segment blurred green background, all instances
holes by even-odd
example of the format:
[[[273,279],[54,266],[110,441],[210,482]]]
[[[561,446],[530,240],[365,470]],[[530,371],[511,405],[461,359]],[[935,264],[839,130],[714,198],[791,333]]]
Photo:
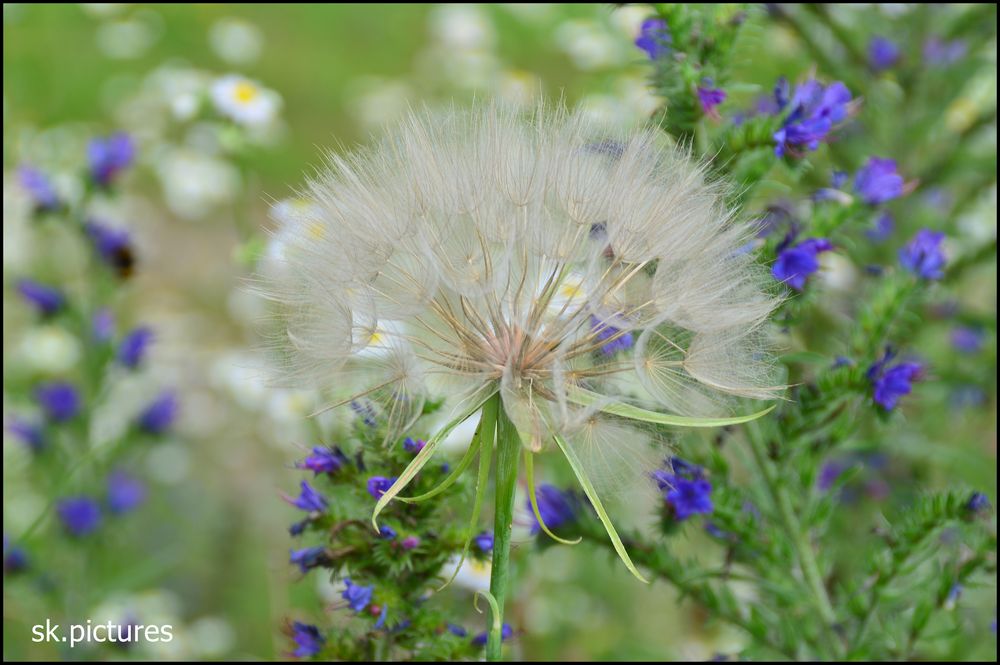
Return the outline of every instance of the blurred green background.
[[[183,410],[177,434],[144,459],[153,487],[149,506],[114,531],[111,556],[91,563],[91,615],[131,606],[180,625],[170,647],[142,655],[157,658],[279,658],[289,650],[279,624],[291,611],[316,611],[325,600],[316,575],[300,582],[288,563],[287,526],[295,512],[279,499],[298,482],[291,464],[311,441],[302,421],[310,409],[308,395],[269,390],[253,365],[259,304],[246,293],[247,258],[257,252],[272,203],[289,197],[326,148],[354,145],[413,105],[496,96],[527,105],[539,97],[558,98],[621,122],[642,121],[658,104],[646,85],[647,65],[631,43],[648,8],[604,5],[123,5],[4,5],[4,282],[35,261],[63,262],[23,238],[7,205],[13,170],[23,161],[74,167],[87,136],[122,128],[139,138],[140,168],[130,175],[126,197],[111,211],[134,227],[141,268],[122,296],[128,320],[150,322],[159,333],[152,372],[182,387]],[[686,605],[677,605],[674,591],[662,585],[639,586],[611,555],[582,548],[553,547],[532,558],[509,612],[514,623],[529,629],[513,646],[517,657],[538,659],[704,659],[737,649],[743,638]],[[993,340],[993,390],[982,410],[949,411],[946,386],[923,389],[916,404],[933,407],[910,415],[919,422],[885,450],[921,461],[916,476],[937,485],[957,479],[995,495],[995,344]],[[233,72],[243,74],[281,96],[281,106],[268,129],[250,140],[232,137],[211,120],[187,116],[171,99],[184,76],[216,77]],[[751,30],[732,78],[756,84],[732,91],[737,105],[768,89],[781,73],[793,79],[810,68],[810,59],[791,31],[773,26]],[[29,630],[49,612],[44,590],[4,580],[4,659],[65,657],[55,646],[29,643]],[[4,294],[5,414],[9,393],[37,372],[29,363],[33,328],[7,288]],[[24,450],[4,437],[4,531],[18,533],[37,517],[41,498],[16,477],[30,462]],[[995,315],[995,265],[968,278],[967,306]],[[478,626],[468,590],[454,589],[449,600]],[[696,531],[680,547],[697,553],[708,540]],[[924,347],[947,348],[947,335],[931,331]],[[762,188],[762,196],[786,191],[780,182]],[[47,268],[58,277],[74,274],[58,265]]]

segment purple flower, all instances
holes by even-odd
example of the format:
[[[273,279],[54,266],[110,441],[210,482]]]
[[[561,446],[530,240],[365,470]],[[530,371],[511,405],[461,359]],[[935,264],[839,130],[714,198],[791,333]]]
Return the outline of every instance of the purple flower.
[[[870,157],[868,161],[857,173],[855,177],[854,188],[864,202],[870,205],[877,205],[899,197],[904,193],[904,179],[897,171],[897,165],[895,160],[876,157]]]
[[[897,64],[901,55],[899,47],[892,41],[887,38],[879,36],[875,36],[870,41],[868,47],[868,54],[869,64],[872,69],[876,71],[882,71],[890,68]]]
[[[385,540],[391,540],[397,537],[397,532],[392,527],[388,526],[380,526],[379,531],[379,537]]]
[[[794,150],[803,147],[813,152],[833,129],[838,124],[847,118],[850,110],[851,93],[842,82],[834,82],[825,87],[813,78],[798,86],[792,99],[787,104],[791,109],[782,126],[773,136],[776,143],[775,153],[781,157],[790,149]],[[778,108],[785,109],[786,92],[781,88],[777,88],[775,95]]]
[[[54,288],[29,279],[21,279],[17,285],[17,289],[23,299],[35,308],[41,316],[50,316],[62,309],[66,302],[65,297],[60,291]]]
[[[777,281],[785,283],[799,291],[803,290],[807,278],[819,269],[819,253],[833,250],[833,246],[828,240],[821,238],[810,238],[796,245],[779,250],[779,254],[772,268],[772,275]]]
[[[346,589],[342,592],[341,596],[355,612],[360,613],[369,605],[372,599],[374,590],[374,586],[363,586],[354,584],[349,577],[344,579]]]
[[[306,658],[319,654],[323,647],[325,640],[316,626],[294,621],[292,625],[292,638],[297,646],[292,655],[298,658]]]
[[[923,368],[920,363],[911,361],[898,363],[894,365],[889,364],[895,355],[891,350],[887,350],[883,357],[870,367],[867,373],[867,377],[873,386],[873,397],[875,402],[887,410],[893,410],[901,397],[911,392],[913,382],[919,380],[923,374]]]
[[[481,647],[486,645],[488,641],[488,632],[482,632],[478,634],[471,640],[472,644]],[[509,639],[513,636],[513,629],[508,623],[503,623],[501,629],[501,641],[505,641]]]
[[[88,535],[97,529],[100,525],[102,517],[99,503],[90,497],[82,496],[76,496],[63,499],[58,502],[56,509],[59,518],[65,530],[71,535],[77,537]]]
[[[921,229],[914,237],[899,253],[899,259],[902,266],[908,271],[921,278],[929,280],[938,280],[944,276],[943,268],[946,262],[941,246],[944,239],[944,233]]]
[[[91,322],[91,330],[95,341],[102,342],[106,342],[110,340],[114,334],[115,323],[113,312],[108,308],[101,308],[94,313]]]
[[[717,108],[727,97],[726,92],[719,88],[703,87],[699,86],[697,89],[698,100],[704,114],[716,120],[720,118]],[[709,81],[708,86],[712,85]]]
[[[135,258],[130,235],[126,230],[112,227],[93,221],[88,221],[84,228],[101,260],[110,267],[121,277],[127,277],[131,275],[135,262]]]
[[[485,554],[491,552],[494,546],[494,537],[492,533],[483,531],[473,539],[473,542],[480,551]]]
[[[446,626],[447,631],[451,634],[461,638],[467,636],[467,632],[465,628],[456,624],[448,623]]]
[[[600,349],[604,355],[609,356],[621,351],[629,350],[634,344],[634,339],[631,332],[624,332],[620,329],[592,315],[590,318],[590,326],[599,341],[605,342]]]
[[[421,451],[427,443],[423,440],[418,439],[416,440],[410,437],[406,437],[403,443],[404,451],[415,454]]]
[[[176,418],[178,410],[178,401],[176,395],[173,391],[168,390],[163,392],[140,413],[138,420],[139,427],[151,435],[162,435],[172,426]]]
[[[379,476],[371,476],[367,482],[367,491],[376,500],[380,498],[393,484],[396,480],[396,477],[390,478]]]
[[[544,484],[537,488],[536,495],[537,507],[543,521],[549,529],[555,529],[563,525],[573,522],[576,518],[577,503],[575,498],[571,493],[563,491],[552,485]],[[531,535],[537,534],[541,528],[528,501],[528,509],[531,513],[532,524],[531,529]]]
[[[307,573],[310,569],[327,564],[330,558],[326,555],[326,548],[322,546],[317,546],[296,550],[290,550],[290,563],[297,565],[302,573]]]
[[[833,460],[827,462],[821,467],[817,481],[817,488],[822,492],[828,491],[834,484],[847,467],[843,462],[837,460]]]
[[[55,190],[48,178],[43,172],[30,166],[25,165],[18,168],[18,178],[21,185],[32,198],[37,211],[51,211],[59,208],[61,203]]]
[[[312,470],[316,476],[321,473],[333,474],[338,471],[349,462],[338,448],[334,448],[322,446],[316,446],[308,456],[303,460],[296,464],[296,468]]]
[[[28,558],[26,552],[20,547],[10,544],[8,536],[4,532],[3,539],[3,548],[4,570],[4,575],[17,573],[25,570],[28,566]]]
[[[361,403],[353,399],[350,404],[350,405],[357,415],[361,417],[364,423],[369,427],[375,427],[377,423],[375,411],[369,403]]]
[[[128,134],[120,132],[104,138],[95,138],[90,141],[87,147],[87,154],[91,175],[95,183],[101,186],[108,186],[117,174],[129,166],[133,162],[135,152],[133,143]]]
[[[673,507],[678,521],[682,521],[695,514],[701,513],[710,514],[713,510],[713,504],[711,499],[712,485],[708,480],[702,478],[690,480],[675,475],[673,487],[665,494],[666,501]]]
[[[943,67],[954,63],[966,56],[967,46],[965,42],[958,39],[950,41],[945,41],[940,38],[935,36],[926,40],[923,46],[923,55],[926,63],[932,66]]]
[[[139,480],[120,470],[115,470],[109,476],[107,482],[107,504],[110,512],[114,514],[122,514],[132,511],[141,505],[146,500],[146,486]]]
[[[884,211],[876,219],[872,228],[865,231],[865,235],[871,240],[876,243],[880,243],[886,241],[893,233],[895,224],[893,216],[888,211]]]
[[[670,53],[671,49],[672,37],[665,21],[658,18],[647,18],[641,25],[639,34],[635,40],[635,46],[647,53],[650,59],[655,60]]]
[[[304,480],[300,484],[300,495],[294,499],[286,496],[285,499],[292,505],[301,510],[308,512],[321,512],[326,510],[328,506],[328,501],[323,495],[310,486],[308,482]]]
[[[951,343],[954,348],[965,353],[978,353],[982,348],[985,336],[982,329],[963,326],[958,326],[952,330],[951,337]]]
[[[990,501],[986,495],[977,491],[972,494],[965,505],[967,511],[974,514],[986,513],[991,507]]]
[[[9,433],[29,447],[34,452],[39,452],[44,448],[45,442],[43,429],[41,425],[17,418],[13,418],[7,422],[6,428]]]
[[[666,460],[669,471],[660,469],[649,474],[660,490],[664,490],[664,499],[673,510],[677,520],[682,521],[697,513],[711,513],[714,508],[711,498],[712,484],[704,477],[704,469],[675,456]]]
[[[35,391],[36,399],[48,419],[53,422],[65,422],[77,416],[81,408],[81,399],[78,391],[73,385],[67,382],[50,382],[38,386]]]
[[[400,544],[403,549],[408,551],[414,549],[420,545],[420,538],[414,535],[410,535],[403,539]]]
[[[151,328],[144,326],[140,326],[127,333],[122,340],[117,351],[117,358],[120,363],[125,366],[132,369],[136,368],[142,361],[150,344],[154,338],[154,334]]]
[[[294,523],[290,526],[288,530],[290,535],[294,537],[301,535],[310,524],[310,519],[307,518]]]

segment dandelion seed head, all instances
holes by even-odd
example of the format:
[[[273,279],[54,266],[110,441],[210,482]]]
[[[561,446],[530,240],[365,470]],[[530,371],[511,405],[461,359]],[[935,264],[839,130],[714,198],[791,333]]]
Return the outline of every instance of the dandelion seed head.
[[[396,441],[421,411],[425,395],[447,394],[463,401],[499,387],[504,407],[529,447],[537,450],[555,427],[596,447],[613,448],[623,425],[579,426],[596,414],[567,406],[567,392],[578,386],[618,401],[640,401],[682,415],[706,415],[725,409],[730,397],[769,398],[777,391],[767,350],[765,323],[777,302],[768,275],[743,248],[757,230],[739,222],[724,202],[724,188],[707,177],[703,166],[655,130],[622,131],[603,126],[583,114],[543,108],[528,114],[486,104],[473,110],[415,111],[371,147],[346,156],[332,155],[298,195],[310,203],[278,218],[274,237],[281,250],[270,253],[259,279],[260,291],[274,302],[274,340],[284,380],[299,386],[306,382],[339,394],[332,406],[364,398],[378,406]]]

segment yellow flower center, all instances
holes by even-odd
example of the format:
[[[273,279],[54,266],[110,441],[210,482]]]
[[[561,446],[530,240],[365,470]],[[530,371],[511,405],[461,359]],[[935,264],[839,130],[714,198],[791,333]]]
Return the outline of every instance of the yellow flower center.
[[[258,94],[258,88],[251,83],[244,81],[237,83],[234,89],[234,96],[237,101],[244,104],[252,101]]]

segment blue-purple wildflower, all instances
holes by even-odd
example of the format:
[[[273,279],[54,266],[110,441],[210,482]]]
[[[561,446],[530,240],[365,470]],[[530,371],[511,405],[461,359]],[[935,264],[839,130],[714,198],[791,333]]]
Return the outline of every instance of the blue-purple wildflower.
[[[154,332],[150,327],[140,326],[126,333],[117,349],[117,360],[126,367],[133,369],[139,366],[145,357],[148,349],[154,338]]]
[[[639,34],[635,40],[635,45],[647,54],[651,60],[656,60],[671,53],[672,36],[665,21],[659,18],[647,18],[641,25]]]
[[[634,339],[631,332],[624,331],[592,315],[590,318],[590,325],[591,329],[596,335],[597,340],[603,343],[600,348],[601,353],[607,356],[613,355],[618,352],[628,350],[634,346]]]
[[[894,231],[895,223],[893,216],[887,211],[883,211],[875,220],[872,227],[865,231],[865,235],[872,241],[876,243],[882,243],[889,239]]]
[[[128,134],[120,132],[103,138],[99,137],[92,139],[87,146],[87,155],[91,176],[94,182],[101,186],[108,186],[119,173],[131,165],[135,155],[135,149],[131,138]]]
[[[958,326],[952,330],[950,338],[952,346],[959,351],[972,354],[977,353],[982,350],[985,339],[985,333],[980,327]]]
[[[61,205],[57,192],[48,177],[41,171],[33,167],[25,165],[18,168],[18,179],[20,184],[30,196],[37,211],[50,211],[58,209]]]
[[[426,441],[419,439],[414,439],[410,437],[406,437],[403,443],[403,447],[406,452],[413,454],[420,452],[425,447]]]
[[[290,563],[298,566],[303,575],[313,568],[324,565],[328,562],[328,558],[325,547],[321,546],[317,546],[294,550],[290,550]]]
[[[321,512],[326,510],[328,506],[328,501],[323,495],[313,488],[306,480],[300,481],[300,495],[296,498],[285,497],[286,501],[297,508],[306,512]]]
[[[82,402],[79,392],[72,384],[64,381],[55,381],[39,385],[35,390],[35,398],[48,420],[58,423],[66,422],[76,417],[81,410]]]
[[[717,107],[723,103],[727,96],[726,92],[722,89],[712,87],[711,81],[707,81],[704,86],[697,87],[697,97],[702,110],[705,115],[719,121],[720,117]]]
[[[903,195],[905,187],[904,179],[898,172],[895,160],[876,157],[870,157],[866,164],[855,174],[854,189],[865,203],[872,205],[878,205],[899,197]]]
[[[886,410],[893,410],[897,405],[901,397],[910,393],[912,389],[912,383],[921,379],[923,375],[923,367],[920,363],[913,361],[906,361],[890,365],[895,355],[893,351],[887,350],[881,359],[872,365],[867,372],[867,377],[872,384],[874,401]]]
[[[102,518],[100,505],[95,499],[85,496],[77,496],[61,499],[56,506],[56,512],[67,533],[75,537],[85,536],[95,531],[100,525]]]
[[[296,649],[291,654],[298,658],[306,658],[314,656],[320,653],[326,641],[316,626],[299,622],[292,623],[292,638],[296,645]]]
[[[667,463],[669,470],[659,469],[650,474],[660,490],[664,491],[664,499],[673,511],[675,518],[679,521],[683,521],[696,514],[709,514],[715,509],[711,499],[712,485],[705,477],[703,468],[676,457],[671,457]]]
[[[572,522],[576,519],[577,503],[575,498],[571,493],[563,491],[553,485],[543,484],[536,489],[536,498],[538,510],[546,526],[550,529],[554,529]],[[531,529],[531,535],[537,534],[541,529],[532,509],[529,501],[527,508],[531,515],[532,524]]]
[[[393,484],[396,480],[396,477],[390,478],[379,476],[371,476],[367,482],[367,491],[376,500],[380,498]]]
[[[102,261],[111,268],[121,277],[127,277],[131,275],[135,264],[135,256],[130,235],[125,229],[116,228],[93,221],[88,221],[85,225],[85,231],[93,244],[95,250]]]
[[[107,505],[110,512],[119,515],[127,513],[139,507],[146,499],[147,491],[144,483],[138,479],[121,470],[115,470],[109,476],[107,482]]]
[[[414,549],[420,545],[421,541],[419,537],[414,535],[411,535],[406,537],[400,542],[400,546],[405,550],[409,551]]]
[[[473,539],[473,543],[479,551],[485,554],[492,552],[494,545],[494,537],[492,533],[484,531],[480,533]]]
[[[161,435],[167,432],[172,426],[177,416],[179,405],[176,395],[173,391],[168,390],[163,392],[139,414],[138,424],[141,429],[150,434]]]
[[[488,641],[488,632],[481,632],[471,639],[472,644],[481,647],[486,645]],[[513,637],[513,629],[508,623],[503,623],[501,629],[501,641],[505,641]]]
[[[921,229],[914,237],[899,253],[899,261],[904,268],[918,277],[929,280],[940,280],[944,275],[943,269],[946,263],[946,259],[941,246],[944,239],[944,234],[926,229]]]
[[[62,309],[66,303],[66,299],[62,292],[50,286],[28,279],[22,279],[17,284],[17,289],[23,300],[33,307],[41,316],[49,316],[53,315]]]
[[[45,446],[45,440],[43,427],[39,424],[18,418],[13,418],[7,421],[6,427],[7,431],[14,437],[23,443],[34,452],[40,452]]]
[[[944,67],[955,63],[963,58],[966,54],[968,48],[966,43],[959,39],[947,41],[935,36],[926,40],[923,46],[923,55],[925,62],[929,65],[936,67]]]
[[[354,584],[350,578],[344,578],[345,589],[340,596],[346,601],[353,611],[360,613],[371,603],[374,591],[374,586],[365,586]]]
[[[793,246],[789,246],[779,250],[777,258],[772,267],[772,276],[778,281],[782,282],[799,291],[803,290],[808,277],[818,271],[820,266],[818,257],[821,253],[832,250],[833,246],[828,239],[820,238],[810,238]]]
[[[94,313],[91,322],[91,332],[95,341],[103,343],[111,340],[114,335],[115,329],[115,321],[113,312],[108,308],[101,308]]]
[[[991,509],[991,504],[987,496],[981,492],[975,491],[969,498],[965,505],[965,509],[970,513],[974,515],[983,514]]]
[[[899,47],[890,39],[880,36],[875,36],[869,41],[868,48],[868,58],[870,67],[875,71],[883,71],[891,68],[899,62],[901,54]]]
[[[814,79],[809,79],[798,86],[790,102],[785,103],[787,93],[783,87],[776,88],[775,97],[778,108],[783,110],[787,104],[790,110],[781,127],[773,136],[776,145],[775,153],[779,156],[804,150],[815,151],[821,142],[825,140],[837,124],[846,120],[850,112],[851,93],[843,83],[838,81],[825,86]]]
[[[313,471],[315,476],[321,473],[334,474],[349,463],[346,457],[337,447],[315,446],[310,454],[294,466],[300,469],[307,469]]]

